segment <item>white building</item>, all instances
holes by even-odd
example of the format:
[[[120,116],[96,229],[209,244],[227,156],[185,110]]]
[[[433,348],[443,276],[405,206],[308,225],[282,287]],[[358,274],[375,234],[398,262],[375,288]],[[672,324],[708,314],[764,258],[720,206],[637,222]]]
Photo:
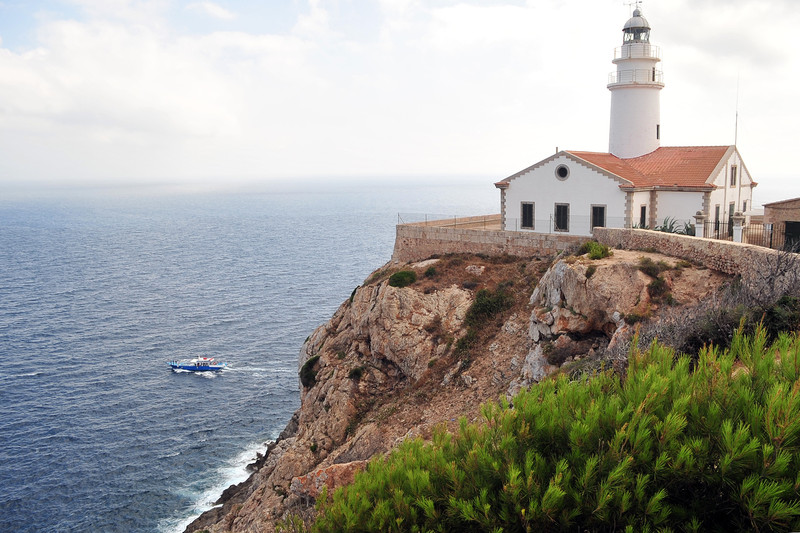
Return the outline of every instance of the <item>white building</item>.
[[[656,67],[660,61],[660,50],[649,42],[650,26],[638,7],[623,28],[623,45],[615,50],[613,62],[618,69],[609,76],[608,88],[611,92],[611,115],[608,153],[573,151],[562,151],[495,184],[501,191],[502,229],[590,235],[593,227],[654,227],[669,219],[679,225],[695,223],[694,215],[699,211],[711,222],[727,224],[736,212],[745,212],[752,207],[752,190],[756,185],[734,146],[660,147],[660,92],[664,85],[662,72]]]

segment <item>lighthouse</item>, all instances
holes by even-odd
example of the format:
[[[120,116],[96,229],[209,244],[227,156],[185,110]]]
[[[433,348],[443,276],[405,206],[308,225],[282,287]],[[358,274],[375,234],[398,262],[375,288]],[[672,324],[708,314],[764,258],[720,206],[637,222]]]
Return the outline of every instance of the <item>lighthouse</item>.
[[[613,61],[617,68],[609,76],[608,88],[611,92],[611,111],[609,145],[609,153],[623,159],[635,158],[650,153],[659,148],[661,135],[660,114],[660,91],[664,86],[662,73],[657,67],[661,60],[659,47],[650,44],[650,25],[642,13],[641,7],[637,5],[631,17],[624,25],[622,46],[615,49]]]
[[[636,6],[623,28],[622,45],[614,51],[613,63],[617,68],[609,77],[607,88],[611,91],[611,114],[608,152],[566,150],[560,151],[494,184],[501,192],[500,208],[503,230],[588,236],[596,234],[597,228],[653,228],[670,220],[687,228],[695,225],[695,236],[727,238],[728,233],[719,229],[726,219],[733,228],[736,212],[745,213],[753,206],[753,189],[756,185],[735,146],[661,146],[660,93],[664,86],[662,74],[658,67],[661,60],[659,48],[650,44],[650,26],[636,0]]]

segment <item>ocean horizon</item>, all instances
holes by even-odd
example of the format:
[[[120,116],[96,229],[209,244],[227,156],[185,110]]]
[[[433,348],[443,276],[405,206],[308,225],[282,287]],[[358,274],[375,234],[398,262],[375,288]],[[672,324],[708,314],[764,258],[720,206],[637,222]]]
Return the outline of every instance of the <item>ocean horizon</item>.
[[[210,507],[224,489],[247,478],[246,466],[282,429],[299,405],[298,354],[304,339],[323,323],[368,275],[391,259],[395,223],[425,216],[466,216],[499,212],[499,199],[490,179],[319,180],[233,188],[187,186],[16,188],[0,196],[0,351],[7,365],[0,377],[0,398],[7,412],[0,424],[0,485],[0,531],[182,531],[191,520]],[[166,361],[202,355],[227,360],[231,368],[218,373],[172,372]]]

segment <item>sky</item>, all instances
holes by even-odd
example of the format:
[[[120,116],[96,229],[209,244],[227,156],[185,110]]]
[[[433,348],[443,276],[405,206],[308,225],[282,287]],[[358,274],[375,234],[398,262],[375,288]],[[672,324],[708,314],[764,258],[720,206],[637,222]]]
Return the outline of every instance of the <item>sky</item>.
[[[621,0],[0,0],[0,189],[11,184],[235,183],[350,178],[374,181],[391,177],[479,177],[491,184],[561,150],[608,151],[610,95],[606,87],[614,50],[622,44],[622,28],[633,8]],[[641,7],[652,28],[651,42],[661,47],[665,87],[661,94],[662,146],[737,144],[749,171],[758,182],[755,204],[800,196],[800,170],[788,164],[796,149],[800,76],[800,48],[794,36],[800,24],[800,2],[792,0],[644,0]]]

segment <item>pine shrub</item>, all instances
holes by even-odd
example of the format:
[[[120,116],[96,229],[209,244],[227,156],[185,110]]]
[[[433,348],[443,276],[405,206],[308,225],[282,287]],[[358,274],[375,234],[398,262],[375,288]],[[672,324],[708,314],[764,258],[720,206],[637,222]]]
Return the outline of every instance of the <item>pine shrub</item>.
[[[319,354],[311,357],[305,362],[301,368],[299,375],[301,383],[305,388],[309,388],[315,385],[317,372],[314,368],[320,358]]]
[[[365,369],[363,366],[359,366],[354,368],[349,371],[348,377],[356,381],[360,380],[363,375]]]
[[[658,276],[649,283],[647,288],[649,296],[654,300],[658,300],[665,296],[668,292],[669,288],[666,281],[662,276]]]
[[[662,260],[655,262],[651,258],[642,256],[639,260],[639,270],[653,278],[657,278],[663,272],[671,268],[669,264]]]
[[[471,425],[462,419],[455,436],[438,430],[428,445],[419,439],[405,441],[395,452],[371,462],[350,487],[337,490],[331,499],[322,498],[314,531],[506,531],[787,531],[800,529],[800,339],[784,334],[768,349],[763,327],[750,337],[738,332],[727,351],[703,350],[695,361],[654,343],[648,350],[631,352],[626,377],[606,371],[588,380],[572,381],[565,375],[538,384],[514,397],[512,409],[505,403],[482,406],[483,423]]]
[[[595,260],[604,258],[612,255],[612,253],[608,246],[602,244],[593,240],[584,243],[579,249],[577,253],[579,255],[588,254],[589,259]]]
[[[400,288],[405,287],[412,284],[417,280],[417,276],[415,272],[411,270],[403,270],[393,273],[389,278],[389,285],[395,287]]]
[[[469,326],[476,326],[490,319],[513,305],[513,298],[506,289],[509,285],[501,283],[495,291],[490,291],[487,289],[480,289],[476,294],[473,303],[468,310],[465,316],[465,323]]]

